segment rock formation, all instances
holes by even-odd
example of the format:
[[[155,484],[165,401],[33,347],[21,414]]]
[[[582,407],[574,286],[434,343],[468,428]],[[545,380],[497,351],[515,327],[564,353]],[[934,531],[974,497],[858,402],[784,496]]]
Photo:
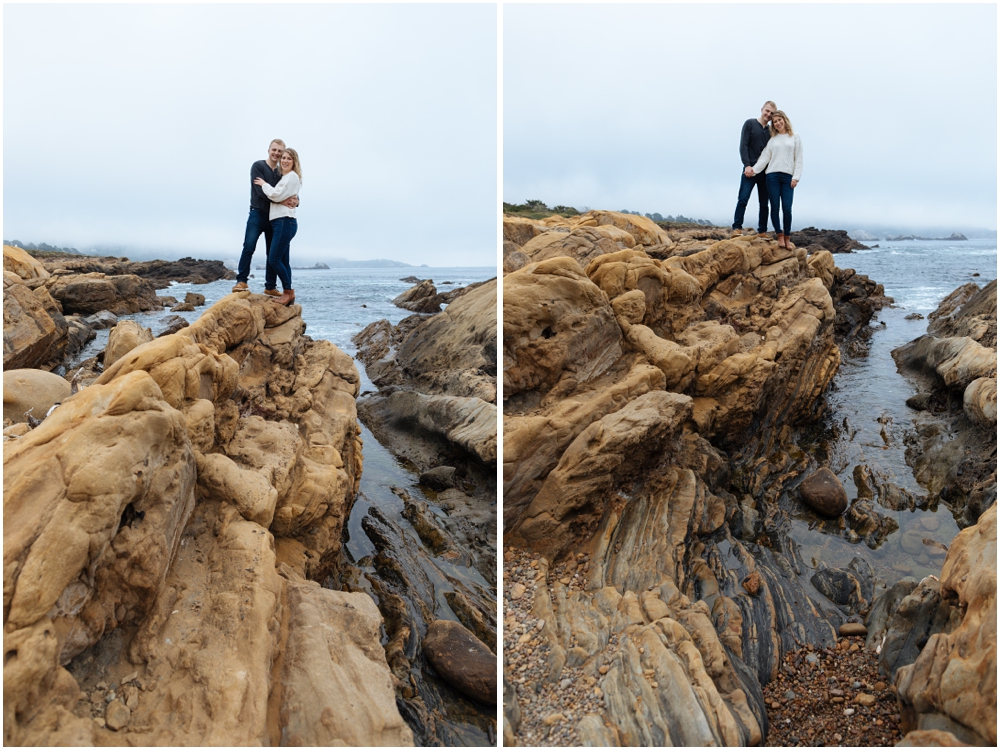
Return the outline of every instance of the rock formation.
[[[398,681],[397,697],[420,744],[481,743],[495,738],[497,606],[496,569],[497,356],[496,279],[436,295],[447,308],[437,314],[408,316],[394,326],[385,320],[374,322],[354,337],[360,359],[378,392],[363,394],[358,403],[359,417],[383,445],[418,471],[422,495],[398,486],[391,489],[402,503],[400,510],[372,505],[359,523],[376,550],[374,564],[361,560],[342,576],[344,588],[373,589],[386,622],[388,662]],[[471,736],[471,724],[483,734]]]
[[[577,217],[534,221],[505,217],[504,335],[504,544],[531,553],[533,570],[519,575],[534,587],[533,599],[524,607],[525,583],[505,589],[505,626],[526,634],[507,643],[505,677],[505,732],[516,740],[525,702],[541,685],[586,682],[599,697],[570,721],[582,744],[757,744],[767,734],[767,717],[760,688],[776,673],[783,652],[804,643],[832,645],[851,608],[871,606],[871,578],[863,572],[845,571],[844,581],[858,583],[842,609],[800,577],[805,567],[788,538],[789,513],[809,514],[796,487],[819,466],[794,443],[796,427],[811,424],[824,409],[824,394],[840,364],[840,345],[853,339],[885,300],[879,285],[857,283],[847,291],[853,272],[837,269],[829,252],[786,249],[756,234],[732,238],[722,229],[700,228],[678,235],[632,215],[596,211]],[[849,304],[860,321],[838,334],[837,319]],[[526,670],[529,649],[542,674]]]
[[[974,524],[984,510],[996,502],[997,354],[997,317],[996,280],[981,288],[974,284],[966,284],[949,295],[929,317],[928,333],[892,352],[897,366],[903,374],[914,378],[922,393],[907,404],[920,410],[916,417],[917,437],[907,452],[907,459],[921,483],[934,495],[946,501],[959,512],[961,526]]]
[[[360,378],[350,358],[330,343],[306,338],[299,306],[281,307],[267,297],[243,293],[226,296],[181,332],[126,347],[91,385],[65,399],[40,425],[4,442],[4,737],[7,744],[245,745],[250,744],[412,744],[413,737],[395,705],[392,677],[379,638],[381,619],[369,595],[325,590],[309,580],[325,580],[338,570],[343,529],[357,490],[362,461],[355,403]]]
[[[132,275],[140,277],[150,283],[155,290],[168,287],[171,282],[201,284],[207,283],[222,279],[235,279],[237,274],[225,267],[222,261],[196,259],[188,257],[175,261],[154,260],[150,261],[130,261],[126,258],[85,256],[57,253],[43,253],[40,262],[51,272],[62,270],[77,274],[103,273],[108,276]]]

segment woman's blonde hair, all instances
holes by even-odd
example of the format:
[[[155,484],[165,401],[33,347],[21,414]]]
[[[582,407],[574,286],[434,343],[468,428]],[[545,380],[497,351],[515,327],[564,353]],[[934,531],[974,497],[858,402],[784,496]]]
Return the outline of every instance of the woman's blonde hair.
[[[776,110],[772,115],[771,123],[772,131],[772,136],[779,133],[773,125],[775,117],[781,117],[784,121],[786,127],[785,132],[788,136],[793,136],[794,132],[790,120],[784,112],[780,110]]]
[[[302,173],[299,156],[298,157],[297,151],[291,148],[285,148],[282,153],[282,157],[285,154],[289,154],[293,160],[293,165],[292,169],[298,176],[301,181],[302,177]]]

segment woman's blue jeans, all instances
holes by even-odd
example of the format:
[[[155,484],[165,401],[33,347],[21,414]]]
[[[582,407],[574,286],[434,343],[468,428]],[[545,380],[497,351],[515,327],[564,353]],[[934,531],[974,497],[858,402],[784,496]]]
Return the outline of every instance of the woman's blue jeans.
[[[767,191],[771,207],[771,221],[776,233],[790,234],[792,221],[792,206],[794,189],[791,187],[792,175],[787,173],[779,172],[766,173]],[[783,224],[779,224],[779,200],[781,205],[783,217]]]
[[[271,221],[273,235],[268,254],[265,278],[265,289],[276,289],[276,278],[281,281],[283,290],[292,289],[291,274],[289,255],[290,242],[297,232],[297,219],[290,217],[281,217]]]

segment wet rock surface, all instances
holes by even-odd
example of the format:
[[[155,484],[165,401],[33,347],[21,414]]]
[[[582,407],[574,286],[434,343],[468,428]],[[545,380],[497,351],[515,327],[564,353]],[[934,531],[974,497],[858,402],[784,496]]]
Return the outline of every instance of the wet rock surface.
[[[414,472],[412,487],[391,486],[397,502],[362,498],[351,519],[352,562],[339,577],[345,589],[371,592],[386,620],[387,658],[397,682],[397,700],[418,744],[492,744],[496,737],[497,543],[496,280],[437,294],[437,303],[449,305],[440,313],[407,317],[394,326],[383,320],[369,325],[354,338],[360,359],[377,392],[366,392],[358,402],[359,417],[382,445]]]
[[[801,230],[793,231],[790,236],[793,244],[806,248],[810,253],[820,250],[825,250],[831,253],[849,253],[855,250],[865,250],[869,247],[851,238],[845,230],[818,229],[814,227],[808,227]]]

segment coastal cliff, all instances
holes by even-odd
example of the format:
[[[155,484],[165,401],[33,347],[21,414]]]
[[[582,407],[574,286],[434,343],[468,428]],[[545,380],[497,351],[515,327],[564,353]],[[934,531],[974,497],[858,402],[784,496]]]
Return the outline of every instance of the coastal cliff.
[[[362,448],[355,404],[360,379],[352,360],[331,343],[307,338],[300,306],[281,307],[266,296],[242,293],[225,296],[186,329],[120,349],[113,362],[67,389],[51,409],[33,409],[42,421],[20,417],[4,429],[4,737],[7,744],[276,745],[281,744],[410,745],[414,736],[397,709],[394,680],[379,638],[384,620],[368,593],[329,590],[316,583],[339,573],[344,526],[355,500],[362,469]],[[86,279],[87,275],[51,274],[5,250],[5,408],[11,362],[28,367],[58,363],[59,310],[38,293],[49,279]],[[7,320],[8,294],[16,295],[29,315]],[[29,387],[37,370],[20,370],[26,400],[39,395]]]
[[[805,559],[792,530],[803,520],[824,534],[875,549],[897,528],[868,493],[849,498],[836,478],[820,493],[829,457],[813,436],[826,411],[825,395],[846,353],[865,357],[872,316],[889,301],[878,283],[836,265],[828,250],[783,249],[771,240],[705,228],[686,234],[667,231],[643,217],[596,210],[573,219],[504,218],[504,538],[505,736],[507,743],[624,745],[759,744],[766,738],[770,719],[762,689],[786,669],[785,657],[805,646],[832,665],[869,612],[880,595],[879,574],[860,556],[843,570]],[[978,686],[961,680],[952,687],[968,699]],[[916,721],[897,719],[892,724],[907,732]]]

